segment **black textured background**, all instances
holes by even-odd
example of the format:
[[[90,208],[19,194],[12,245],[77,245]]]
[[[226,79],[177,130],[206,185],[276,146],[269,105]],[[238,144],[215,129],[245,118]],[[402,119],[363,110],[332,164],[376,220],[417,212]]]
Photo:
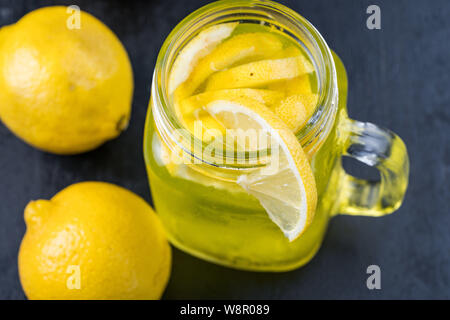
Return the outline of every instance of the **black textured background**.
[[[293,272],[277,274],[241,272],[206,263],[174,249],[172,276],[164,298],[265,298],[269,299],[342,298],[386,299],[395,298],[450,298],[450,61],[450,2],[446,0],[421,1],[291,0],[283,2],[310,20],[324,36],[328,43],[341,57],[348,70],[350,88],[348,101],[349,115],[358,120],[374,122],[398,133],[406,142],[411,160],[410,184],[403,206],[394,214],[380,219],[340,216],[332,220],[322,248],[314,259],[306,266]],[[182,0],[142,1],[34,1],[0,0],[0,26],[12,23],[31,10],[45,5],[60,4],[75,4],[99,18],[115,32],[128,50],[134,70],[135,88],[131,126],[120,137],[87,154],[67,157],[50,155],[31,148],[19,140],[0,123],[0,299],[25,299],[18,279],[17,252],[24,232],[23,209],[30,199],[49,198],[61,189],[73,183],[86,180],[110,181],[130,189],[151,202],[141,149],[144,121],[149,98],[151,77],[157,53],[165,37],[182,18],[207,2]],[[371,291],[366,288],[366,267],[372,264],[380,265],[382,274],[382,289]],[[366,9],[371,3],[381,6],[382,29],[373,31],[366,29]]]

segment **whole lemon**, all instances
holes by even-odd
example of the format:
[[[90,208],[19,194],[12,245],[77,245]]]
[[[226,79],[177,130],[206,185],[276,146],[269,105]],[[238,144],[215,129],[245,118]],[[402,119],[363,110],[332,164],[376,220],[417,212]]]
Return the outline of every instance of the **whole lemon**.
[[[21,244],[18,261],[20,278],[24,291],[29,299],[159,299],[168,281],[171,264],[171,250],[162,227],[155,213],[145,201],[130,191],[112,184],[99,182],[84,182],[69,186],[58,193],[50,200],[39,200],[30,202],[25,209],[25,218],[27,230]]]
[[[84,12],[68,12],[66,7],[45,7],[31,12],[23,17],[15,24],[0,29],[0,117],[4,124],[19,137],[34,147],[57,154],[75,154],[93,149],[110,139],[117,137],[126,127],[130,117],[133,86],[132,68],[127,53],[118,39],[107,26],[91,15]]]

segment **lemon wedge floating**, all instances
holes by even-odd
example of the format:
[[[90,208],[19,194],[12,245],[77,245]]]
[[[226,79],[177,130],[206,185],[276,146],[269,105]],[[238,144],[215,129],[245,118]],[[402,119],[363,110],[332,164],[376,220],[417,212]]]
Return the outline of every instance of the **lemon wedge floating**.
[[[227,129],[249,128],[262,131],[271,137],[266,141],[272,141],[269,167],[266,166],[255,170],[247,174],[242,174],[237,181],[248,193],[256,197],[267,212],[270,218],[283,232],[288,239],[292,241],[299,237],[306,229],[313,219],[317,202],[317,193],[314,176],[306,156],[299,142],[289,128],[272,111],[256,100],[245,98],[238,98],[226,100],[216,100],[211,102],[206,106],[206,110]]]
[[[180,52],[174,63],[169,77],[168,90],[171,95],[176,88],[188,78],[196,64],[197,64],[199,60],[207,55],[223,40],[231,35],[238,23],[224,23],[226,24],[221,24],[210,27],[202,31],[188,43]]]
[[[268,85],[278,81],[294,78],[307,73],[313,72],[314,68],[311,64],[303,55],[298,55],[300,56],[278,59],[272,59],[262,60],[242,65],[222,71],[216,73],[210,76],[207,82],[206,91],[222,89],[237,88],[251,88]]]
[[[250,33],[240,34],[225,40],[219,44],[207,55],[200,59],[190,75],[180,86],[177,90],[176,95],[181,98],[186,97],[193,93],[209,76],[215,72],[228,68],[238,63],[248,62],[259,59],[268,59],[282,49],[282,43],[277,37],[268,33],[255,32],[257,33]],[[184,57],[180,56],[179,61]],[[198,46],[201,42],[197,42]]]

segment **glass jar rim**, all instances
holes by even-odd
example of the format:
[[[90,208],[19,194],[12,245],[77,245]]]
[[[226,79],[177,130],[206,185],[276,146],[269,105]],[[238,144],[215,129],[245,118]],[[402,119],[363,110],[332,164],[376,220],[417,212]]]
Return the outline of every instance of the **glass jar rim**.
[[[164,42],[158,55],[154,71],[151,96],[153,113],[157,129],[165,142],[170,145],[174,142],[193,158],[199,159],[194,150],[202,151],[204,147],[203,142],[187,130],[181,130],[185,133],[181,137],[184,142],[179,140],[180,136],[174,138],[170,133],[178,129],[185,129],[171,106],[167,88],[168,76],[175,57],[180,49],[204,28],[213,24],[228,22],[224,20],[226,11],[231,11],[238,10],[237,14],[256,13],[259,9],[259,14],[264,13],[268,16],[277,15],[284,18],[308,37],[318,54],[316,59],[312,59],[319,77],[319,97],[317,107],[307,123],[296,135],[306,152],[310,154],[315,152],[324,141],[330,131],[336,115],[338,94],[335,66],[331,51],[322,36],[312,24],[298,13],[283,5],[269,0],[235,0],[231,1],[217,1],[204,6],[195,11],[182,20],[171,32]],[[200,156],[201,162],[217,167],[234,169],[237,167],[226,165],[233,162],[223,161],[223,154],[217,162],[213,155],[210,160]],[[294,33],[287,25],[283,25],[284,29]],[[193,140],[194,148],[185,148],[186,145],[190,145]],[[256,153],[249,157],[258,157]],[[242,156],[248,159],[249,154]],[[277,19],[272,20],[281,24]],[[253,163],[250,158],[248,163]],[[179,42],[184,37],[184,41]]]

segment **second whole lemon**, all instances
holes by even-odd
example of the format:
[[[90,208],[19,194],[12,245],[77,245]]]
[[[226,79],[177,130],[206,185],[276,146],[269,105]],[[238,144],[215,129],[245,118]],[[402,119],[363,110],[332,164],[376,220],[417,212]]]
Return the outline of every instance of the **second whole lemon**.
[[[4,124],[19,137],[34,147],[57,154],[75,154],[90,150],[119,135],[127,126],[130,118],[133,83],[132,69],[127,53],[119,40],[108,27],[91,15],[82,11],[68,11],[66,7],[55,6],[43,8],[30,12],[14,24],[0,28],[0,117]]]
[[[69,186],[57,194],[50,200],[39,200],[30,202],[25,210],[25,219],[27,230],[21,244],[18,261],[20,278],[24,291],[29,299],[159,299],[169,279],[171,263],[171,250],[160,222],[153,210],[144,200],[127,190],[112,184],[99,182],[84,182]]]

